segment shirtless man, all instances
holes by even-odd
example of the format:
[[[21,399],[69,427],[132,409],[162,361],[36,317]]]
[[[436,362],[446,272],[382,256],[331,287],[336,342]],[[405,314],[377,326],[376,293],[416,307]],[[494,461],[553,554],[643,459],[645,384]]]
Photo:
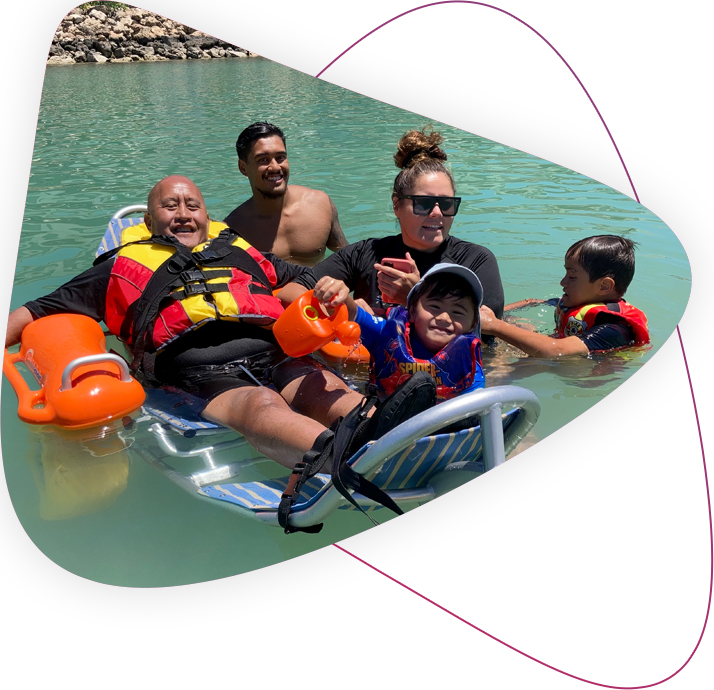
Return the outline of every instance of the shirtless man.
[[[293,185],[288,186],[289,170],[284,133],[276,126],[265,122],[251,124],[240,134],[236,144],[240,172],[249,178],[253,196],[231,212],[225,219],[225,223],[240,233],[248,242],[261,251],[273,253],[278,257],[295,264],[312,267],[324,258],[326,247],[333,251],[349,245],[339,224],[337,209],[328,195],[321,191]]]

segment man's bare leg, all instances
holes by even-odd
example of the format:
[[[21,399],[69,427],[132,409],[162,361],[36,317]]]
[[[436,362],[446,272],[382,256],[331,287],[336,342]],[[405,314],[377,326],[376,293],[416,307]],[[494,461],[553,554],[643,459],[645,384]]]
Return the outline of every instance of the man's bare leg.
[[[213,399],[204,410],[203,416],[210,420],[231,428],[244,435],[252,446],[267,457],[291,469],[313,445],[318,435],[324,431],[326,427],[316,421],[294,411],[278,393],[266,387],[242,387],[227,391]]]
[[[281,377],[289,378],[297,376],[281,388],[281,396],[300,413],[327,426],[339,417],[343,417],[363,401],[364,396],[348,387],[341,379],[328,370],[316,368],[312,363],[295,360],[280,366],[273,375],[273,381],[279,386]],[[301,371],[306,372],[296,376]]]

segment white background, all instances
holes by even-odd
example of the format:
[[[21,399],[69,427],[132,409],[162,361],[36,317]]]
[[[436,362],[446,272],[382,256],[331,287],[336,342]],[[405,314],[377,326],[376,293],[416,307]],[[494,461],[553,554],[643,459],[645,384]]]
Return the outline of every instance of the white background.
[[[709,595],[709,527],[702,459],[680,347],[676,333],[645,368],[595,408],[497,471],[412,514],[342,543],[346,548],[475,625],[536,658],[589,681],[616,686],[640,686],[664,680],[686,661],[700,636]],[[92,583],[63,571],[38,551],[20,527],[4,486],[0,486],[1,671],[11,687],[124,688],[271,685],[279,683],[301,688],[394,687],[577,688],[586,684],[541,666],[481,634],[332,547],[268,569],[212,583],[159,590],[120,589]],[[710,453],[712,409],[709,360],[712,222],[711,9],[708,3],[647,1],[575,3],[569,0],[503,0],[498,4],[541,32],[569,62],[594,99],[621,150],[643,204],[670,225],[688,252],[693,276],[692,296],[680,326]],[[623,170],[600,122],[577,82],[545,43],[515,20],[483,6],[449,5],[417,12],[375,34],[323,75],[327,80],[570,167],[631,195]],[[204,2],[146,0],[145,7],[313,75],[356,40],[387,19],[413,7],[413,0],[367,0],[338,6],[333,0]],[[2,37],[3,215],[5,249],[1,314],[8,309],[47,52],[54,30],[71,5],[63,0],[34,0],[6,8]],[[695,657],[665,688],[707,688],[714,678],[714,645],[710,626]]]

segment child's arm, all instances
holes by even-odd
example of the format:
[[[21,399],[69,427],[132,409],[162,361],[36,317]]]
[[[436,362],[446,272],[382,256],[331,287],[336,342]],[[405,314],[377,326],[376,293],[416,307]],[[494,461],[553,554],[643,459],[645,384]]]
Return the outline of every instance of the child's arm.
[[[504,312],[522,308],[534,304],[538,304],[546,302],[542,299],[531,298],[527,298],[513,303],[508,304],[504,306]]]
[[[496,318],[494,314],[490,308],[482,306],[480,312],[482,334],[493,335],[519,348],[530,356],[545,358],[557,358],[562,356],[579,355],[589,355],[589,349],[582,340],[575,336],[570,336],[563,338],[556,338],[530,331],[524,329]]]
[[[361,329],[361,342],[371,353],[380,336],[385,324],[385,320],[374,315],[361,308],[349,294],[349,289],[342,280],[331,279],[328,275],[319,280],[314,289],[314,296],[323,303],[327,309],[333,310],[342,304],[347,306],[349,319],[357,322]]]
[[[338,279],[334,279],[328,276],[324,276],[317,283],[314,289],[314,294],[315,298],[322,302],[326,308],[335,309],[342,304],[346,304],[348,311],[349,319],[354,320],[357,313],[357,305],[354,300],[350,295],[349,289],[343,281]]]

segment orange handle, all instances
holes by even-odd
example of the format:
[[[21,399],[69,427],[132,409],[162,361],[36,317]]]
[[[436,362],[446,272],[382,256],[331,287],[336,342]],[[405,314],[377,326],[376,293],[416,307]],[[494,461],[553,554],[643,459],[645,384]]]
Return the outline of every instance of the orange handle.
[[[284,352],[293,358],[309,354],[333,340],[336,333],[345,344],[339,333],[343,333],[348,342],[356,342],[359,337],[359,325],[348,321],[347,309],[345,305],[340,305],[333,315],[326,315],[322,310],[322,306],[314,297],[313,290],[304,293],[289,305],[273,326],[273,333]],[[353,336],[356,328],[357,337]]]
[[[51,423],[55,416],[54,408],[47,403],[44,390],[32,391],[16,367],[16,362],[25,361],[21,353],[11,353],[5,348],[3,364],[3,372],[12,386],[18,398],[18,416],[24,421],[37,424]],[[44,407],[36,407],[41,404]]]

